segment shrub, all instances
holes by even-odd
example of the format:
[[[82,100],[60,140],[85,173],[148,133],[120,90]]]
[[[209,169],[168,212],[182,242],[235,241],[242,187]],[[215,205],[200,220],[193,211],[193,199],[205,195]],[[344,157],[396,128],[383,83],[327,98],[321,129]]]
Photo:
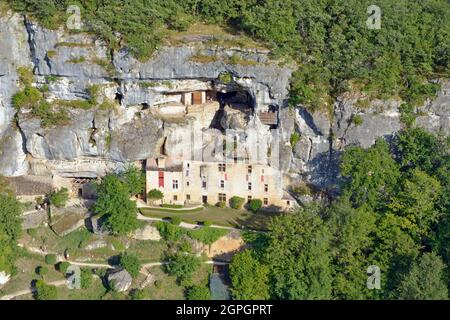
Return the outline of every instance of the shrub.
[[[161,236],[167,241],[171,241],[175,242],[181,239],[181,237],[187,232],[181,228],[175,225],[163,222],[158,222],[157,221],[156,226]]]
[[[251,211],[255,213],[261,209],[262,205],[262,201],[259,199],[253,199],[249,202],[248,206]]]
[[[183,253],[178,253],[173,256],[169,258],[169,263],[165,267],[166,272],[170,275],[177,277],[178,281],[182,282],[190,279],[193,273],[197,270],[201,263],[201,259],[193,255],[187,255]]]
[[[162,286],[162,282],[160,280],[156,280],[154,283],[154,285],[156,288],[160,288]]]
[[[219,81],[225,84],[232,82],[233,78],[232,74],[229,72],[221,72],[218,77]]]
[[[166,208],[170,208],[179,209],[184,207],[183,205],[175,204],[162,204],[161,207]]]
[[[353,115],[351,118],[351,122],[356,126],[360,126],[363,122],[363,119],[361,115]]]
[[[81,269],[80,280],[82,289],[88,289],[90,286],[91,288],[92,280],[92,274],[91,270],[87,269]]]
[[[293,132],[290,137],[290,144],[292,148],[294,148],[300,139],[301,136],[300,135],[298,132]]]
[[[226,203],[224,201],[220,201],[216,203],[216,206],[221,208],[225,208],[226,207]]]
[[[21,91],[15,94],[12,98],[12,105],[17,109],[25,108],[30,109],[35,107],[39,105],[42,101],[42,96],[41,92],[37,89],[28,85],[27,85],[24,90]]]
[[[58,191],[53,191],[49,198],[51,204],[58,208],[64,208],[69,197],[68,190],[68,189],[63,187]]]
[[[57,258],[55,254],[47,254],[45,257],[45,262],[50,265],[55,265],[57,261]]]
[[[38,268],[37,266],[36,273],[42,277],[44,277],[47,273],[48,275],[48,271],[49,271],[47,267],[45,266],[39,266]]]
[[[36,290],[34,294],[34,298],[37,300],[56,300],[57,298],[57,290],[56,286],[46,284],[43,280],[36,280],[34,285]]]
[[[147,295],[145,291],[141,289],[132,289],[134,290],[130,291],[130,295],[129,295],[131,300],[145,300],[147,297]]]
[[[208,245],[213,243],[223,236],[224,236],[230,231],[223,229],[213,228],[209,227],[205,227],[200,229],[194,230],[190,230],[188,231],[188,235],[193,239],[197,240],[203,243]]]
[[[119,261],[120,266],[124,268],[133,278],[137,277],[141,268],[141,264],[139,260],[136,256],[131,254],[126,253],[120,255],[120,263]]]
[[[58,263],[58,270],[64,275],[65,275],[67,271],[70,266],[70,263],[66,261],[65,261]]]
[[[175,216],[171,218],[171,224],[175,225],[177,226],[181,224],[181,219],[182,218]]]
[[[186,296],[188,300],[210,300],[211,296],[209,288],[205,286],[198,285],[194,285],[187,290],[187,292]]]
[[[241,197],[236,196],[232,196],[234,197],[231,197],[229,201],[230,201],[230,207],[234,209],[241,209],[244,203],[245,203],[245,199]]]

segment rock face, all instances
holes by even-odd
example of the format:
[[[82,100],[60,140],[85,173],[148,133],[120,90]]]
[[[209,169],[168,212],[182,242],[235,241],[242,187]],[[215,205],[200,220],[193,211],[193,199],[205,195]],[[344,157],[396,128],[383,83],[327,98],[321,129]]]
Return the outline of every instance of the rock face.
[[[132,277],[126,270],[122,269],[113,272],[108,275],[108,283],[111,288],[118,292],[122,292],[127,291],[130,287],[132,283]]]
[[[7,283],[10,279],[10,275],[8,274],[4,271],[0,271],[0,286],[1,286]]]
[[[133,235],[132,234],[132,238],[139,240],[150,240],[157,241],[161,240],[161,237],[156,227],[153,226],[149,224],[146,225],[146,226],[135,231]]]
[[[293,68],[282,66],[271,60],[267,51],[232,48],[212,48],[200,41],[185,41],[183,45],[160,48],[149,61],[141,62],[132,57],[126,48],[110,51],[103,42],[88,33],[68,34],[62,30],[48,30],[16,14],[8,13],[0,17],[0,134],[0,174],[8,176],[30,175],[60,175],[66,177],[98,177],[108,172],[122,170],[130,162],[139,161],[161,154],[176,157],[187,144],[182,138],[200,132],[203,136],[194,147],[193,153],[205,157],[205,150],[213,148],[225,129],[235,130],[252,129],[269,143],[279,138],[277,150],[270,151],[279,155],[279,163],[288,184],[303,180],[325,189],[334,190],[338,182],[338,161],[343,149],[351,144],[368,148],[380,137],[392,137],[401,127],[399,108],[400,101],[374,101],[365,107],[358,107],[358,97],[353,93],[342,94],[329,112],[313,112],[302,106],[287,108],[289,81]],[[35,76],[34,86],[46,89],[44,95],[48,103],[70,102],[77,103],[90,101],[93,86],[98,90],[97,104],[88,108],[65,107],[69,121],[63,124],[44,127],[40,119],[32,115],[29,110],[16,111],[11,105],[11,98],[21,88],[17,71],[20,66],[33,68]],[[200,111],[173,104],[175,96],[179,100],[180,93],[201,90],[248,95],[249,110],[227,107],[218,112],[212,104]],[[450,82],[444,82],[437,98],[418,109],[417,125],[434,132],[442,131],[448,134],[450,130]],[[271,128],[260,121],[259,113],[271,108],[278,109],[279,130]],[[297,133],[299,138],[295,145],[290,144],[292,133]],[[209,58],[203,64],[194,58],[198,55]],[[230,63],[231,56],[248,63]],[[177,118],[167,111],[177,110]]]

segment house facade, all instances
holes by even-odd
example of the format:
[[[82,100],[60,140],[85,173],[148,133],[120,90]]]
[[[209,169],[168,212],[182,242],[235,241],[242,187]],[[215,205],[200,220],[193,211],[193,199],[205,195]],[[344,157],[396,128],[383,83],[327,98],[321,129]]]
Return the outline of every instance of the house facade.
[[[265,209],[277,211],[289,209],[294,206],[295,200],[283,191],[281,172],[269,166],[260,164],[250,164],[243,162],[228,162],[224,163],[218,162],[184,161],[180,164],[174,164],[170,158],[161,157],[148,159],[146,169],[146,190],[158,189],[164,193],[163,203],[186,205],[215,204],[219,202],[224,202],[228,205],[231,197],[238,196],[250,201],[252,199],[260,199]]]

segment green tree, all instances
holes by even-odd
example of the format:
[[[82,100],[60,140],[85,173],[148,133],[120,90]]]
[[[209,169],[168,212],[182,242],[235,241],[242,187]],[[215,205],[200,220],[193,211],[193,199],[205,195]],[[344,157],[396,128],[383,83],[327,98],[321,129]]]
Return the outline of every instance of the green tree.
[[[169,258],[168,264],[166,266],[166,270],[168,274],[177,277],[178,281],[183,282],[189,281],[192,275],[199,267],[201,262],[200,258],[193,255],[187,255],[183,253],[177,253]]]
[[[415,300],[444,300],[448,299],[448,291],[447,286],[444,280],[444,272],[445,266],[440,257],[433,253],[425,253],[414,263],[410,271],[402,280],[399,286],[397,296],[400,299]]]
[[[98,198],[93,207],[93,211],[98,214],[106,217],[105,225],[115,234],[120,235],[125,235],[135,230],[139,227],[139,223],[137,219],[137,210],[135,202],[129,199],[129,189],[116,175],[106,175],[97,188]]]
[[[163,194],[160,190],[156,189],[153,189],[148,192],[147,197],[153,202],[157,200],[159,200],[163,199],[164,195]]]
[[[401,172],[391,155],[387,143],[382,139],[378,139],[375,144],[367,150],[357,147],[351,147],[347,148],[343,156],[340,168],[342,176],[345,180],[343,188],[345,195],[349,197],[352,203],[357,206],[365,205],[374,208],[385,206],[388,200],[393,193]]]
[[[34,296],[36,300],[57,300],[57,290],[56,286],[46,284],[43,280],[36,280],[34,285],[35,291]]]
[[[57,258],[55,254],[47,254],[45,257],[45,262],[50,265],[55,265],[57,261]]]
[[[66,203],[69,198],[68,189],[64,187],[57,191],[53,191],[49,197],[50,203],[56,207],[58,208],[62,208],[65,207]]]
[[[140,194],[144,191],[146,182],[144,173],[141,170],[134,166],[129,166],[126,171],[121,174],[121,177],[127,187],[129,191],[129,194],[133,196]]]
[[[211,298],[211,294],[209,288],[203,285],[195,285],[187,289],[187,291],[186,296],[188,300],[210,300]]]
[[[124,268],[127,272],[129,272],[132,277],[134,278],[138,276],[141,268],[141,264],[137,256],[127,253],[125,253],[120,255],[120,266]]]
[[[230,265],[230,275],[232,283],[232,287],[231,291],[232,295],[235,300],[264,300],[269,299],[269,272],[268,267],[262,264],[256,259],[254,257],[252,251],[246,249],[245,251],[238,253],[234,256]]]
[[[87,269],[81,269],[80,280],[81,288],[83,289],[87,289],[91,287],[92,283],[92,274],[91,270]]]
[[[331,295],[332,271],[330,265],[330,233],[325,223],[319,215],[320,207],[316,205],[311,205],[304,208],[299,208],[297,211],[274,218],[269,225],[268,242],[264,262],[269,266],[270,274],[270,286],[272,290],[272,296],[277,299],[329,299]]]

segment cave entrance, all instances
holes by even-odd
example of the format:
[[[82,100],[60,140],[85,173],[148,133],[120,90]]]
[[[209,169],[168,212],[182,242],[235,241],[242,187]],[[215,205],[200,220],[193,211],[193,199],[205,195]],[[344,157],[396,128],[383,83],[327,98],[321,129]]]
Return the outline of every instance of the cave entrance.
[[[122,104],[123,96],[124,95],[118,92],[116,92],[114,100],[118,102],[121,106]]]
[[[225,116],[226,118],[226,114],[225,107],[245,113],[247,115],[252,115],[253,111],[254,102],[251,96],[247,91],[243,90],[234,90],[236,91],[220,92],[215,93],[220,106],[213,118],[210,128],[214,128],[223,131],[226,129],[226,125],[223,122]]]

